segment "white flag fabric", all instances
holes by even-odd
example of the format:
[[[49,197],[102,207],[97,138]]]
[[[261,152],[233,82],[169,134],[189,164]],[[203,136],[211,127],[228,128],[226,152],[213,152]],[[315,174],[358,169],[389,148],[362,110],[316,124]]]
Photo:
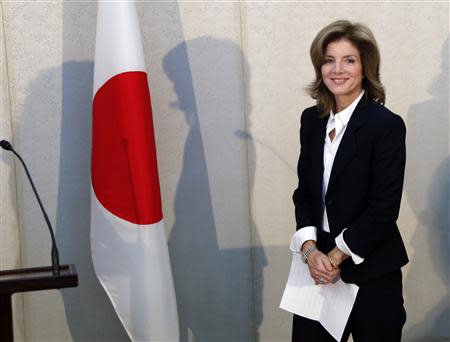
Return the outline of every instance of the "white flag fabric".
[[[93,121],[91,180],[91,248],[94,267],[99,280],[109,297],[126,331],[133,341],[179,341],[177,308],[168,251],[163,222],[151,104],[137,14],[134,3],[130,1],[116,2],[105,2],[99,1],[98,5],[93,94]]]

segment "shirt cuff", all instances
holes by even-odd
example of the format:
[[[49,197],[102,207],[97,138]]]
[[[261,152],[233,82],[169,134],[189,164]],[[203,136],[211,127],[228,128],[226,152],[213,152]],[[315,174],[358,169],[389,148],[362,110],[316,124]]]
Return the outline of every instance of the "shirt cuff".
[[[303,227],[296,231],[296,233],[292,236],[290,246],[290,250],[293,252],[301,252],[301,248],[304,242],[311,240],[317,241],[317,228],[314,226],[305,226],[307,227]]]
[[[352,252],[348,246],[345,242],[343,235],[344,231],[348,228],[345,228],[335,239],[336,246],[344,253],[350,256],[355,264],[359,264],[363,262],[365,259],[356,254]]]

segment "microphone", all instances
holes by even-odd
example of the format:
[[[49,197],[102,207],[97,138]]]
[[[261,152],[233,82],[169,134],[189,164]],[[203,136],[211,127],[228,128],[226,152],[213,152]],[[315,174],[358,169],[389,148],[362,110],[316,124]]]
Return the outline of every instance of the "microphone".
[[[1,142],[0,140],[0,145],[3,149],[7,150],[11,150],[12,151],[13,149],[11,144],[7,141],[6,140],[2,140]]]
[[[0,145],[4,150],[8,150],[15,154],[21,162],[25,170],[27,176],[31,185],[40,207],[43,214],[49,230],[51,236],[52,242],[52,247],[51,254],[53,273],[55,275],[59,275],[60,273],[59,255],[53,230],[50,221],[41,201],[30,174],[26,165],[24,161],[21,157],[13,148],[10,142],[4,140],[0,140]]]

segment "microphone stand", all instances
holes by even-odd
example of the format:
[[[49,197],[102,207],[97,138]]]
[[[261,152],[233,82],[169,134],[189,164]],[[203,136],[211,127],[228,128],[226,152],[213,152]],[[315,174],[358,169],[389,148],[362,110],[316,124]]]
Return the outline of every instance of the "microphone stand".
[[[54,234],[50,221],[39,196],[33,181],[26,165],[24,161],[20,155],[15,151],[10,143],[5,140],[0,141],[0,146],[4,149],[12,152],[19,159],[23,166],[34,193],[39,205],[42,212],[50,233],[52,241],[51,258],[52,262],[53,274],[60,274],[59,254],[58,251]]]
[[[0,342],[14,342],[13,328],[12,307],[11,297],[15,293],[73,287],[78,287],[78,277],[75,265],[60,265],[58,251],[54,234],[50,221],[41,201],[26,165],[20,155],[15,151],[10,143],[5,140],[0,140],[0,147],[13,153],[21,161],[43,214],[51,236],[52,242],[52,248],[51,252],[52,266],[15,269],[2,271],[0,269]]]

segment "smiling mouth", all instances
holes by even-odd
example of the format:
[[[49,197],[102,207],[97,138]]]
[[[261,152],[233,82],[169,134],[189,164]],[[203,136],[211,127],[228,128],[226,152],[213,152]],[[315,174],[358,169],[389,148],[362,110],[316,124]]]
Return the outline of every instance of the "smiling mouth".
[[[338,78],[334,78],[330,79],[333,80],[331,81],[337,85],[340,85],[345,83],[348,79],[346,78],[342,78],[336,79]]]

